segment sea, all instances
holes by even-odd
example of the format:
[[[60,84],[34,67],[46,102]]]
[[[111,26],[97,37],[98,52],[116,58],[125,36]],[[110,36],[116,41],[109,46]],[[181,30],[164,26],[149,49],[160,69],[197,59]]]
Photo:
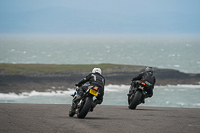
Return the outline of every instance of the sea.
[[[105,63],[116,64],[133,65],[148,66],[165,69],[174,69],[185,73],[200,74],[200,35],[118,35],[106,34],[100,35],[96,34],[84,35],[80,35],[76,34],[72,35],[48,35],[28,34],[26,35],[0,35],[0,63],[25,64],[98,64]],[[163,86],[155,85],[153,97],[145,99],[145,104],[141,104],[140,106],[171,107],[200,108],[200,83],[196,85],[188,84],[184,84],[172,85],[169,83]],[[74,88],[68,88],[67,92],[59,90],[50,92],[38,92],[34,90],[30,93],[24,92],[20,94],[16,94],[11,92],[7,94],[0,93],[0,103],[23,103],[46,104],[71,104],[72,98],[70,95],[74,92]],[[118,85],[106,83],[104,99],[102,105],[121,105],[128,106],[127,95],[130,85]]]

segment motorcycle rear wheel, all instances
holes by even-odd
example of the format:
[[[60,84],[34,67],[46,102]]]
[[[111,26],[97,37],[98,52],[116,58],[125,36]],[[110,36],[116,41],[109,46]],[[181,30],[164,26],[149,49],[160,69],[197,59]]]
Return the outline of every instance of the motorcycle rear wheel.
[[[140,101],[142,97],[142,93],[140,91],[136,91],[135,95],[132,101],[130,102],[129,109],[136,109],[136,108]]]
[[[91,107],[91,103],[92,105],[93,99],[91,97],[87,97],[85,103],[80,111],[78,112],[77,117],[80,118],[85,118],[85,117],[89,111]]]

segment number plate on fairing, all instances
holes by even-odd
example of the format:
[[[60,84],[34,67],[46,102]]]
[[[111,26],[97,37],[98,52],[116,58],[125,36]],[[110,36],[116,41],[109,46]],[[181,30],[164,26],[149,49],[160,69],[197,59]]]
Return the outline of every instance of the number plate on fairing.
[[[90,89],[89,93],[93,95],[98,96],[98,91],[91,89]]]
[[[139,86],[138,88],[143,90],[144,88],[145,87]]]

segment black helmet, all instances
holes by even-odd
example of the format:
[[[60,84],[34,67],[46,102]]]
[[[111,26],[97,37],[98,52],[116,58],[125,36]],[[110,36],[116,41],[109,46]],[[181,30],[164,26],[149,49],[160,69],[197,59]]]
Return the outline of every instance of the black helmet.
[[[151,67],[147,67],[145,70],[145,72],[149,72],[153,73],[154,71],[155,70]]]

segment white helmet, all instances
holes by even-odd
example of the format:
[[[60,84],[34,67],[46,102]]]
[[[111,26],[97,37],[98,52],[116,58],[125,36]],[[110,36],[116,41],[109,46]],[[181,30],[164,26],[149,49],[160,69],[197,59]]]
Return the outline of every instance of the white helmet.
[[[99,68],[94,68],[92,71],[92,73],[97,73],[101,74],[101,69]]]

